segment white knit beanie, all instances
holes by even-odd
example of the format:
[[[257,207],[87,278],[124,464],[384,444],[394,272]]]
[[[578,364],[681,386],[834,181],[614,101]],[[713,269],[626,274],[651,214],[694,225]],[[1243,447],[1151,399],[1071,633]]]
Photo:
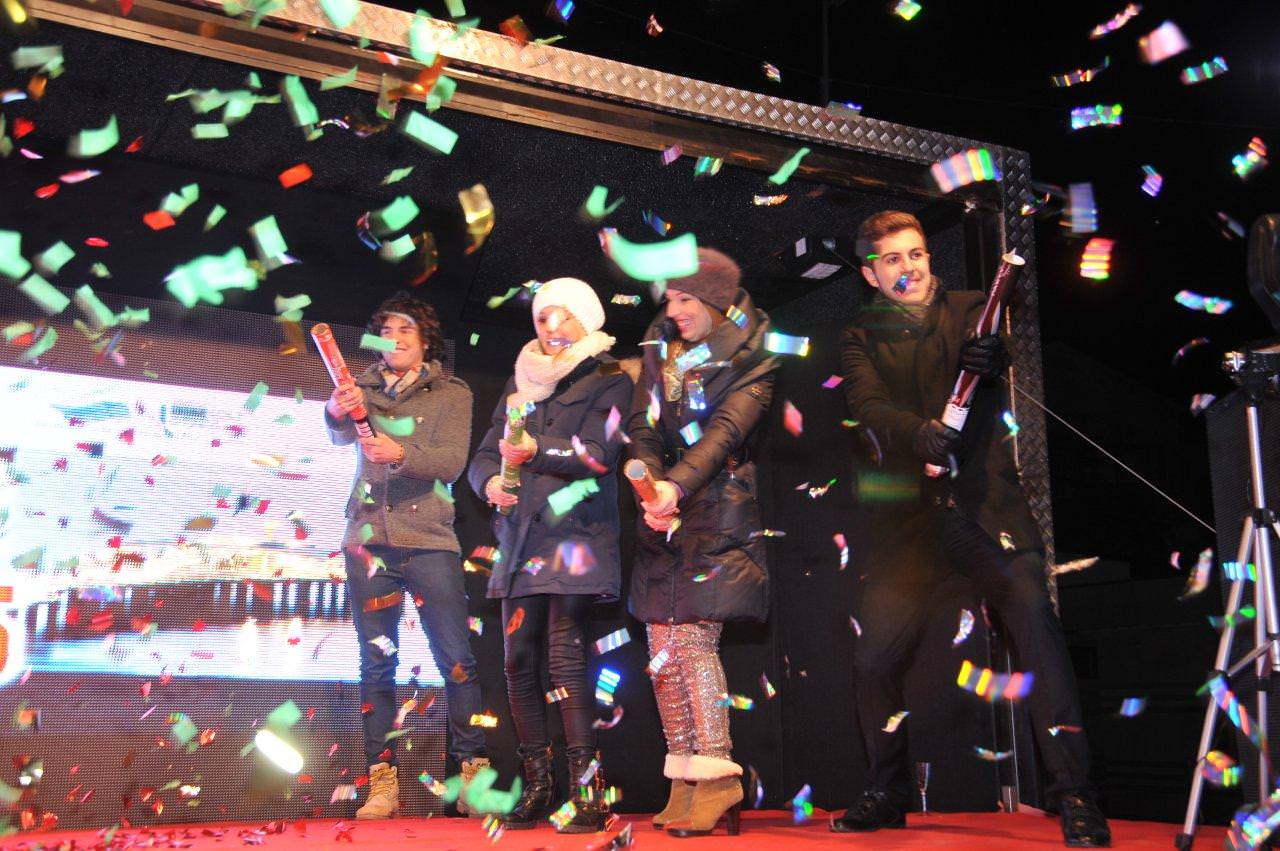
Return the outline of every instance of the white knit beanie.
[[[579,322],[588,333],[600,330],[603,326],[605,319],[604,309],[594,289],[584,281],[575,278],[563,277],[544,282],[537,290],[532,301],[532,312],[535,319],[543,309],[550,306],[561,307],[570,312]]]

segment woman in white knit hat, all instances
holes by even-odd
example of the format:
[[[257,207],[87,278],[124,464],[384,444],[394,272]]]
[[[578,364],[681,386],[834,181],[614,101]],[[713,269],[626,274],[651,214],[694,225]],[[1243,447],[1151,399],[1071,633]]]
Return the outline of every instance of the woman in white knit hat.
[[[570,834],[604,830],[609,815],[596,748],[594,699],[587,672],[586,629],[594,603],[616,601],[620,587],[619,522],[616,471],[622,437],[607,433],[611,411],[626,411],[633,385],[608,353],[615,340],[601,331],[605,312],[591,285],[573,278],[558,278],[540,285],[531,304],[536,337],[520,350],[511,379],[494,411],[492,423],[469,469],[469,481],[476,492],[495,507],[494,526],[501,556],[494,561],[487,596],[502,599],[508,695],[524,767],[525,785],[520,802],[502,819],[508,829],[532,828],[558,808],[546,715],[549,701],[556,704],[562,717],[569,768],[568,785],[575,815],[556,829]],[[509,442],[503,432],[511,414],[525,419],[523,439]],[[551,495],[583,480],[577,502],[547,501]],[[518,487],[503,486],[502,463],[518,471]],[[540,686],[545,658],[553,690],[545,697]]]

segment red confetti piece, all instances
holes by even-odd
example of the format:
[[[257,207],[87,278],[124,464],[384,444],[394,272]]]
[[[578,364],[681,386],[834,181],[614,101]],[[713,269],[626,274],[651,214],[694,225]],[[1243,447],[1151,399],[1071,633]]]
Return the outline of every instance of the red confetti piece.
[[[103,238],[94,236],[96,237],[88,237],[84,242],[86,246],[98,248],[104,248],[109,246],[109,242]]]
[[[365,702],[361,704],[361,713],[366,714],[372,711],[373,707],[373,704],[369,702]]]
[[[314,175],[308,164],[302,163],[285,170],[278,177],[279,181],[284,188],[290,188],[308,180]]]
[[[199,632],[204,630],[207,624],[202,619],[198,619],[192,623],[192,631]]]
[[[102,632],[108,629],[113,625],[114,615],[111,610],[104,610],[94,614],[90,621],[90,627],[93,631]]]
[[[506,634],[511,635],[522,626],[525,614],[523,607],[518,607],[509,620],[506,626]]]
[[[369,780],[366,775],[362,775],[354,779],[353,783],[358,789],[368,784]]]
[[[39,187],[35,192],[35,196],[41,199],[48,199],[57,193],[60,188],[60,184],[56,182]]]
[[[143,136],[138,136],[126,147],[125,152],[128,153],[135,153],[141,149],[143,141]]]
[[[122,539],[120,535],[116,535],[109,538],[107,542],[108,546],[114,549],[119,549],[122,543]]]
[[[25,117],[19,117],[14,120],[13,137],[19,140],[35,130],[35,123]]]
[[[117,437],[128,445],[133,445],[135,434],[135,430],[131,428],[121,432]]]
[[[306,712],[306,717],[308,721],[313,721],[318,711],[313,707],[309,707]]]
[[[450,673],[450,678],[456,683],[464,683],[468,680],[468,676],[461,663],[456,663]],[[522,611],[522,609],[517,611]]]
[[[81,615],[79,608],[74,606],[68,608],[65,619],[68,626],[76,626],[80,623]]]
[[[174,226],[176,223],[172,216],[167,212],[163,210],[156,210],[148,213],[143,216],[144,223],[154,230],[159,231]]]
[[[120,0],[119,4],[122,16],[128,16],[133,7],[133,0]]]

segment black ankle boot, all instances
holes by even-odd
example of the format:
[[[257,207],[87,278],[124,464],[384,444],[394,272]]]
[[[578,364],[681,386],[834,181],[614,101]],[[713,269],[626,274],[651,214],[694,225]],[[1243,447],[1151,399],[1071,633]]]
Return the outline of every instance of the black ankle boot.
[[[552,772],[552,753],[550,747],[528,748],[522,746],[518,749],[523,761],[525,783],[520,799],[512,810],[501,818],[505,829],[531,829],[555,811],[555,784]]]
[[[870,832],[885,828],[902,828],[906,827],[905,806],[900,806],[891,801],[887,792],[879,789],[867,789],[862,795],[840,818],[833,818],[830,823],[830,830],[834,832]]]
[[[1059,803],[1059,809],[1063,832],[1064,844],[1070,847],[1109,847],[1111,843],[1111,833],[1106,819],[1098,807],[1093,792],[1088,790],[1071,790],[1062,794]]]
[[[576,749],[568,754],[569,772],[569,781],[573,790],[570,799],[575,804],[575,814],[568,822],[557,828],[558,832],[567,834],[600,832],[605,830],[610,812],[604,799],[605,787],[602,767],[597,764],[586,785],[582,783],[583,777],[591,771],[591,763],[598,760],[598,752]]]

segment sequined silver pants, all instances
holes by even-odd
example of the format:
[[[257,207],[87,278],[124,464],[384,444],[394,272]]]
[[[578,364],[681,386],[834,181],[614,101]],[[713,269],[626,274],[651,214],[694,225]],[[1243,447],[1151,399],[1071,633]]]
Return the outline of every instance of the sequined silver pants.
[[[699,755],[729,760],[732,745],[730,740],[728,707],[722,702],[727,692],[726,677],[717,651],[723,624],[712,622],[683,624],[647,624],[650,659],[657,657],[664,649],[668,655],[653,680],[656,699],[670,755]]]

